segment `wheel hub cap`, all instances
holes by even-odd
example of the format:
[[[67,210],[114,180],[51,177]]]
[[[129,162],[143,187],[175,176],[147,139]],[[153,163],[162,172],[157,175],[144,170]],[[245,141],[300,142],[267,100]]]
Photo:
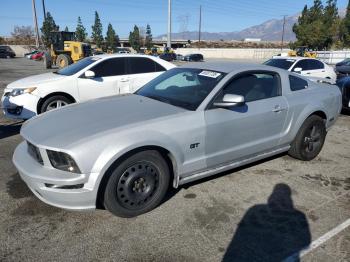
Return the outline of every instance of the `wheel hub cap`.
[[[307,152],[312,152],[318,149],[318,148],[321,144],[321,132],[317,126],[315,125],[308,130],[307,134],[304,139],[304,141],[305,147]]]
[[[157,168],[150,162],[142,161],[134,164],[125,170],[118,182],[116,190],[117,190],[117,198],[120,204],[126,208],[131,209],[137,209],[141,208],[149,202],[157,191],[159,182],[159,173]]]

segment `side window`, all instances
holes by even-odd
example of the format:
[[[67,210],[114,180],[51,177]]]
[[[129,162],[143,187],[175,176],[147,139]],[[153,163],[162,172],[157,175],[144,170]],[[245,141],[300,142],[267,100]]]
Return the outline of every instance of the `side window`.
[[[128,58],[128,74],[134,74],[151,73],[156,71],[156,66],[154,61],[148,58],[136,57],[132,57]]]
[[[302,90],[308,88],[308,82],[300,78],[295,76],[289,75],[289,77],[290,87],[291,91],[295,91]]]
[[[297,62],[293,69],[294,70],[296,68],[302,68],[302,71],[309,70],[309,65],[308,60],[304,59],[305,60],[301,60]]]
[[[257,100],[265,99],[278,96],[280,95],[280,78],[277,73],[263,72],[259,72],[255,73],[250,73],[239,76],[231,81],[224,89],[223,94],[233,94],[240,95],[244,97],[246,102],[249,102]]]
[[[161,65],[156,62],[154,62],[155,66],[155,72],[162,72],[167,70]]]
[[[308,64],[309,70],[313,70],[324,69],[324,64],[321,62],[317,60],[308,60],[309,66]]]
[[[101,62],[91,69],[95,74],[95,77],[105,77],[112,76],[125,75],[126,71],[126,59],[124,58],[113,58]]]

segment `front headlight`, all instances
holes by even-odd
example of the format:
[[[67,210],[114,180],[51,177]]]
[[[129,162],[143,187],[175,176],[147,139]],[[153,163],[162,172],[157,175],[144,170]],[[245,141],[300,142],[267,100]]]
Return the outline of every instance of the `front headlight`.
[[[52,166],[57,169],[74,173],[76,173],[80,174],[81,172],[79,168],[73,158],[69,155],[65,153],[61,152],[54,151],[50,150],[47,150],[48,157],[50,161]]]
[[[31,88],[17,89],[13,89],[10,93],[9,95],[14,97],[15,96],[16,96],[28,93],[30,94],[35,90],[38,88],[34,87],[29,87]]]

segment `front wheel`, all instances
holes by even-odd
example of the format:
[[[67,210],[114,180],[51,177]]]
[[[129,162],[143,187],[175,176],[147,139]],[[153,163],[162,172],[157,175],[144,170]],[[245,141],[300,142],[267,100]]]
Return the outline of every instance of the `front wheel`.
[[[137,153],[122,162],[112,170],[104,192],[104,206],[112,213],[117,216],[124,217],[133,217],[147,212],[153,209],[159,205],[164,197],[168,189],[170,177],[169,169],[167,164],[163,157],[156,151],[150,150]]]
[[[66,97],[61,95],[56,95],[46,99],[43,103],[40,110],[40,113],[44,113],[44,112],[59,108],[67,105],[71,103],[72,103],[72,101]]]
[[[324,144],[327,132],[326,131],[324,120],[320,117],[316,115],[313,115],[308,118],[305,121],[298,132],[296,137],[292,143],[288,154],[293,157],[305,161],[309,161],[315,158],[320,152]]]

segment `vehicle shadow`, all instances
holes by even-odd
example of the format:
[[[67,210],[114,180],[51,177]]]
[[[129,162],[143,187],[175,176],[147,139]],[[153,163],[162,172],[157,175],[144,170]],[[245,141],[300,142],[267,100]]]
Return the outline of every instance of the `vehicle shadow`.
[[[294,208],[293,201],[291,197],[291,188],[285,184],[276,184],[266,204],[259,204],[252,207],[247,211],[239,223],[231,242],[227,248],[222,261],[224,262],[243,261],[260,261],[265,262],[283,261],[288,258],[288,261],[300,261],[299,255],[300,251],[309,246],[311,242],[311,236],[308,222],[304,213]]]
[[[23,123],[23,121],[19,122],[18,122],[6,125],[0,125],[0,139],[1,139],[13,136],[19,134],[20,132],[21,127]]]

